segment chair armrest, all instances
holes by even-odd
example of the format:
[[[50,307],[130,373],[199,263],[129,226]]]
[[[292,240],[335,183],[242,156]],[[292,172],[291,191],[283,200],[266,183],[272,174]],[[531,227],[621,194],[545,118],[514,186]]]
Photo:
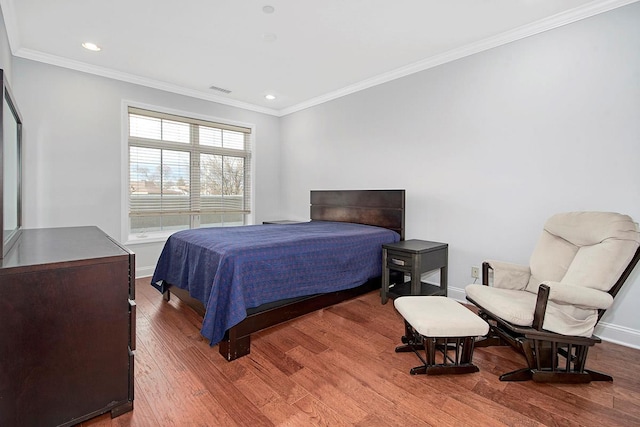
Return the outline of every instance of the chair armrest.
[[[609,293],[599,290],[581,286],[551,281],[545,281],[541,283],[550,288],[549,300],[561,304],[568,304],[577,306],[588,309],[608,309],[613,302],[613,298]]]
[[[493,286],[497,288],[507,289],[524,290],[528,283],[530,276],[530,268],[526,266],[494,260],[488,260],[483,263],[483,284],[487,285],[489,284],[488,275],[488,270],[493,270]]]

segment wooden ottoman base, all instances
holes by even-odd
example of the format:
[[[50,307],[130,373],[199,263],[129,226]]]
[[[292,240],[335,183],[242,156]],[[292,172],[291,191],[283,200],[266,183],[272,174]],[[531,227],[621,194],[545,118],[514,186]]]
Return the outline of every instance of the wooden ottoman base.
[[[478,372],[479,368],[472,363],[475,337],[425,337],[416,332],[405,320],[406,335],[401,338],[404,345],[396,347],[395,351],[399,353],[413,351],[423,364],[415,367],[410,370],[411,375],[424,374],[430,375],[451,374],[461,374]],[[424,349],[424,358],[419,352]],[[436,362],[439,358],[441,363]],[[407,332],[411,330],[414,333]]]
[[[420,374],[434,375],[447,374],[460,374],[478,372],[479,368],[472,363],[475,337],[484,335],[488,332],[489,326],[485,321],[460,304],[453,300],[445,297],[431,296],[408,296],[395,299],[394,304],[404,319],[405,327],[405,334],[402,338],[403,345],[396,348],[395,352],[414,352],[423,364],[410,370],[411,375]],[[424,358],[420,353],[424,349]]]

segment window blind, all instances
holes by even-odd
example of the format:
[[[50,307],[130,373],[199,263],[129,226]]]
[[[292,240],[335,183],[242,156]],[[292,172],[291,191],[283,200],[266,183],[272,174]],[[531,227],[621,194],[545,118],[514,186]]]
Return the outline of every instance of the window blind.
[[[251,163],[250,128],[173,115],[130,107],[128,111],[129,171],[129,203],[130,233],[142,236],[152,233],[207,226],[243,225],[251,207],[250,177]]]

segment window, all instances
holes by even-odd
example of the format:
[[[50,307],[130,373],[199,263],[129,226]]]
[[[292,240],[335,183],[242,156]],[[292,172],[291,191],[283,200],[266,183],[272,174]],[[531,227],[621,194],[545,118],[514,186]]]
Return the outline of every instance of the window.
[[[251,162],[250,139],[251,129],[129,107],[128,112],[129,188],[129,230],[130,238],[160,237],[181,229],[216,226],[232,226],[245,224],[250,213],[250,166]]]

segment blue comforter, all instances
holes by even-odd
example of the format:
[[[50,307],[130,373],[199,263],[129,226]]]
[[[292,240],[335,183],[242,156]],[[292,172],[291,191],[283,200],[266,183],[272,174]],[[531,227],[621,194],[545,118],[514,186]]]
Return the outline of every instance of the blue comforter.
[[[190,295],[203,303],[206,309],[201,332],[214,345],[221,341],[226,330],[242,321],[246,316],[246,309],[283,299],[342,290],[358,286],[370,279],[381,275],[381,245],[399,241],[399,234],[386,229],[351,223],[313,221],[308,223],[277,225],[261,225],[221,228],[205,228],[176,232],[167,240],[153,275],[152,284],[162,292],[166,283],[189,290]]]

